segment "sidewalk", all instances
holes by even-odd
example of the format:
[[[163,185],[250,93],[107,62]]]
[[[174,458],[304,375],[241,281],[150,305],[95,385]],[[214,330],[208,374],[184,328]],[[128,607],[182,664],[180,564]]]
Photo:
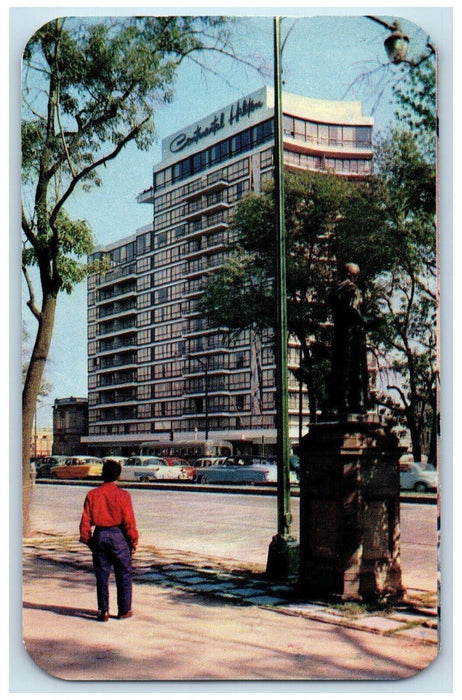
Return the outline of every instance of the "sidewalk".
[[[55,677],[71,680],[318,680],[375,680],[408,678],[429,665],[438,654],[438,622],[435,592],[409,590],[403,604],[387,610],[371,610],[359,605],[329,605],[318,601],[302,602],[293,599],[292,585],[269,583],[261,571],[245,569],[232,563],[184,552],[160,551],[152,547],[140,547],[134,558],[134,617],[126,621],[115,620],[115,609],[111,609],[111,619],[105,624],[95,622],[95,588],[89,550],[73,538],[61,536],[26,540],[24,548],[24,638],[29,655],[42,668]],[[115,607],[115,586],[110,592]]]

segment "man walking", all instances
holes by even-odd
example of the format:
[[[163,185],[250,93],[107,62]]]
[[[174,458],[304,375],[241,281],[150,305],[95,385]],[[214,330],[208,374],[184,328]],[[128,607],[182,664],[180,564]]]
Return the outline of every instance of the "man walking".
[[[111,459],[104,461],[102,473],[103,485],[89,491],[85,499],[80,525],[80,541],[89,546],[92,551],[97,590],[98,621],[107,621],[109,617],[109,577],[112,566],[114,570],[117,591],[118,619],[125,619],[132,616],[132,554],[136,548],[139,536],[136,525],[130,494],[115,483],[121,474],[121,464]]]

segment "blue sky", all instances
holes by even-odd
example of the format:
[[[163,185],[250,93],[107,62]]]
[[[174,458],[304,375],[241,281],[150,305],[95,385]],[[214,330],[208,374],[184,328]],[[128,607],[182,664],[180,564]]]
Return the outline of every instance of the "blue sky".
[[[369,83],[357,80],[360,75],[376,68],[386,60],[383,45],[387,30],[361,15],[370,14],[391,19],[399,17],[416,53],[422,52],[428,35],[442,52],[441,62],[444,66],[445,55],[441,37],[447,37],[449,14],[435,8],[386,8],[370,7],[357,10],[346,8],[294,8],[282,23],[283,38],[289,33],[284,49],[283,64],[284,90],[317,98],[361,100],[364,114],[375,116],[375,131],[383,131],[394,121],[389,91],[385,92],[379,104],[375,105],[377,95],[383,86],[376,77]],[[228,76],[228,82],[210,73],[203,74],[196,66],[183,64],[179,74],[173,103],[162,108],[157,115],[158,142],[147,152],[140,152],[132,145],[102,172],[103,186],[91,193],[78,193],[68,208],[72,215],[87,220],[91,227],[97,244],[107,244],[134,233],[136,229],[149,223],[152,217],[152,206],[136,204],[136,195],[151,184],[152,166],[161,159],[161,140],[166,136],[272,81],[272,14],[289,14],[287,9],[272,7],[255,10],[250,16],[247,9],[231,8],[225,14],[247,14],[236,30],[236,46],[243,55],[258,54],[268,69],[266,79],[250,68],[222,62],[210,64],[220,73]],[[56,397],[86,396],[86,285],[81,283],[70,297],[63,294],[59,300],[53,341],[46,376],[53,387],[38,415],[39,426],[50,423],[51,410],[49,406]],[[62,15],[140,14],[133,9],[107,8],[13,8],[18,14],[14,36],[19,51],[34,31],[49,18]],[[34,326],[25,309],[24,315],[32,331]]]

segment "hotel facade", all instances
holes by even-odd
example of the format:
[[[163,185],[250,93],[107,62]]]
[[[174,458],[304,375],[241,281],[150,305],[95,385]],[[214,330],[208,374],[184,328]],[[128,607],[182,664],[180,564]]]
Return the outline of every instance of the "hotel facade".
[[[249,192],[260,192],[265,181],[273,176],[274,120],[274,92],[266,87],[162,140],[162,161],[153,168],[153,183],[138,196],[138,203],[153,206],[151,222],[133,235],[96,249],[91,258],[109,256],[112,268],[104,275],[92,275],[88,281],[88,353],[89,433],[84,439],[89,453],[101,455],[135,453],[142,442],[150,440],[208,438],[226,439],[242,451],[270,454],[276,442],[275,421],[275,358],[271,332],[259,336],[249,330],[233,337],[225,328],[211,328],[198,310],[198,303],[207,278],[222,265],[234,236],[229,224],[239,200]],[[329,172],[351,179],[365,179],[372,171],[372,118],[362,115],[361,103],[321,100],[283,93],[284,165],[290,169]],[[298,442],[301,420],[306,424],[308,411],[304,393],[289,371],[289,417],[291,442]],[[298,366],[299,353],[295,343],[289,343],[288,368]]]

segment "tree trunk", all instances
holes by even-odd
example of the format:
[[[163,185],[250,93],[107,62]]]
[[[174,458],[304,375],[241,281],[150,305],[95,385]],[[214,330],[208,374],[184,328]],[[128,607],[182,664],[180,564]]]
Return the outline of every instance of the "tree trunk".
[[[415,462],[422,462],[421,433],[417,425],[415,415],[415,411],[411,404],[410,408],[407,412],[407,419],[408,427],[410,432],[411,442],[413,457]]]
[[[428,452],[428,462],[436,466],[438,465],[438,449],[437,449],[439,430],[439,418],[437,413],[434,409],[432,416],[431,427],[431,431],[430,442]]]
[[[35,342],[30,361],[23,389],[22,406],[22,476],[23,498],[23,536],[29,536],[31,532],[30,512],[32,481],[30,476],[31,440],[37,400],[51,343],[56,307],[56,296],[50,293],[45,293]]]

